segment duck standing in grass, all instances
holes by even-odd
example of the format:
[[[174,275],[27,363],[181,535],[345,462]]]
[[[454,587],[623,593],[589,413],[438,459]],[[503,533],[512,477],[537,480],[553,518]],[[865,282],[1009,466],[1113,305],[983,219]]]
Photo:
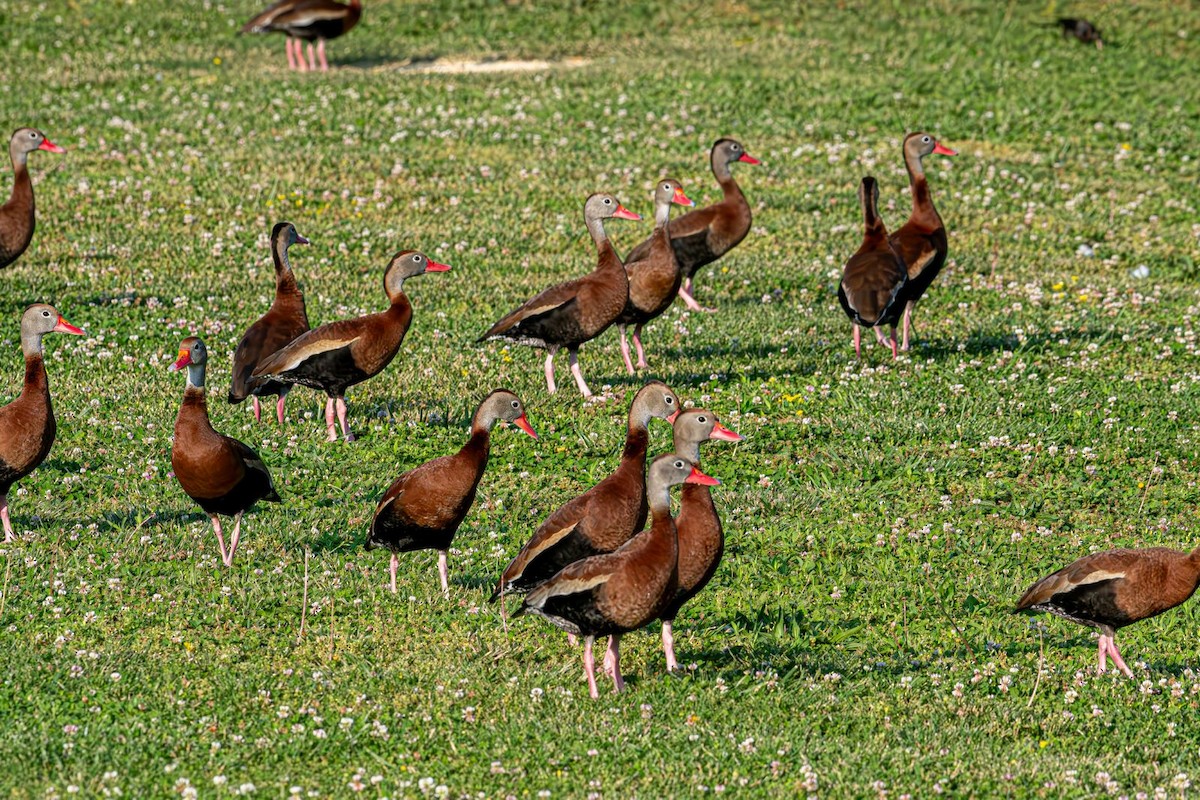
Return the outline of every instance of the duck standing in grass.
[[[629,280],[623,265],[605,231],[603,221],[610,218],[639,220],[640,216],[627,210],[611,194],[596,194],[588,197],[584,207],[585,223],[598,251],[597,269],[587,275],[546,289],[494,324],[476,341],[503,338],[525,345],[545,349],[547,353],[544,369],[548,390],[552,395],[556,390],[553,359],[559,349],[567,347],[571,372],[582,395],[586,398],[593,395],[582,375],[578,362],[578,350],[582,344],[600,335],[613,324],[624,309],[629,296]]]
[[[923,166],[923,157],[932,154],[956,156],[957,152],[943,145],[927,133],[917,132],[905,137],[902,148],[906,168],[909,174],[912,211],[907,222],[889,236],[889,240],[907,268],[908,284],[905,290],[905,302],[901,350],[908,351],[910,347],[911,318],[916,305],[944,266],[948,251],[948,238],[944,224],[933,203]]]
[[[285,400],[293,384],[272,380],[252,380],[251,376],[261,361],[273,354],[309,329],[304,297],[297,283],[288,258],[288,250],[292,244],[309,245],[309,240],[299,234],[291,222],[281,222],[274,226],[271,235],[271,247],[275,273],[276,292],[274,301],[266,313],[246,330],[235,351],[228,401],[232,404],[240,403],[248,396],[252,397],[253,412],[256,422],[261,418],[259,396],[277,394],[276,412],[278,423],[283,425]]]
[[[1200,546],[1188,553],[1167,548],[1156,547],[1141,549],[1119,549],[1088,555],[1036,582],[1022,595],[1014,611],[1045,611],[1077,623],[1095,628],[1100,632],[1098,647],[1098,672],[1104,673],[1108,659],[1127,677],[1134,675],[1122,658],[1115,641],[1116,631],[1125,626],[1159,615],[1187,601],[1200,585]]]
[[[42,337],[50,332],[84,335],[84,331],[68,323],[53,306],[42,304],[30,305],[22,314],[20,329],[20,340],[25,362],[25,376],[21,393],[15,400],[0,408],[0,520],[3,526],[5,542],[13,541],[14,533],[8,511],[7,494],[15,482],[27,476],[44,461],[53,445],[57,431],[43,355]]]
[[[224,565],[230,568],[239,543],[241,516],[259,501],[280,502],[267,467],[255,451],[237,439],[220,434],[213,429],[207,411],[205,385],[207,350],[203,340],[193,336],[182,341],[177,360],[170,366],[170,372],[187,368],[185,394],[176,419],[171,457],[174,474],[186,494],[194,500],[209,517],[214,529]],[[219,515],[234,516],[235,526],[228,550],[225,545]]]
[[[864,227],[862,243],[854,255],[846,262],[838,289],[838,300],[853,326],[853,342],[857,357],[861,360],[861,327],[873,328],[880,343],[887,345],[880,328],[885,325],[891,326],[890,345],[893,357],[897,357],[896,327],[904,307],[905,290],[909,280],[905,265],[888,239],[887,231],[877,210],[878,186],[873,177],[863,177],[859,192],[859,197],[864,217]]]
[[[251,375],[252,379],[268,379],[299,384],[325,391],[327,395],[325,414],[328,440],[336,442],[338,422],[346,441],[355,440],[346,420],[347,408],[344,396],[347,389],[380,373],[394,359],[412,322],[412,306],[403,289],[404,282],[409,278],[429,272],[446,272],[452,267],[434,261],[418,251],[406,250],[393,256],[385,272],[383,284],[390,304],[386,311],[357,318],[329,323],[302,334],[261,362]]]
[[[11,196],[0,208],[0,269],[10,266],[26,250],[32,239],[36,223],[33,187],[27,166],[28,155],[37,150],[61,154],[66,150],[47,139],[43,133],[33,128],[22,128],[15,131],[10,141],[9,152],[14,174]]]
[[[577,559],[615,550],[644,527],[648,512],[645,471],[649,437],[648,424],[654,417],[673,421],[679,410],[679,402],[674,392],[662,382],[652,381],[642,388],[634,398],[628,414],[626,438],[620,462],[616,470],[587,491],[564,504],[547,518],[505,569],[490,600],[495,601],[510,592],[526,592]]]
[[[675,255],[683,274],[683,282],[677,293],[691,311],[716,312],[715,308],[703,308],[692,296],[693,278],[701,268],[717,260],[741,243],[750,230],[752,219],[750,206],[732,174],[730,167],[736,161],[757,166],[761,162],[747,153],[741,143],[728,137],[715,141],[710,153],[710,167],[723,193],[722,200],[714,204],[693,210],[671,221],[668,227]],[[626,258],[626,264],[646,258],[653,240],[647,239],[633,249]]]
[[[660,316],[673,302],[681,285],[682,273],[672,247],[668,229],[671,205],[695,206],[678,183],[670,178],[658,181],[654,195],[655,203],[655,229],[651,239],[651,246],[642,260],[626,260],[625,266],[629,281],[629,296],[625,307],[617,321],[621,352],[628,374],[635,374],[626,337],[626,325],[634,325],[633,340],[638,357],[637,368],[647,368],[647,364],[641,339],[641,332],[644,325]]]
[[[286,47],[289,68],[300,71],[328,70],[324,41],[343,36],[358,24],[362,13],[362,0],[350,0],[348,5],[330,0],[279,0],[246,23],[239,33],[259,33],[282,32],[287,36]],[[302,50],[301,40],[308,42],[308,60],[306,64]],[[314,40],[317,44],[314,58]]]
[[[670,487],[684,483],[716,485],[720,482],[701,472],[682,456],[670,454],[658,457],[650,466],[647,491],[652,522],[650,527],[613,552],[587,558],[569,565],[530,592],[517,613],[534,613],[570,634],[584,637],[584,664],[590,697],[598,698],[593,649],[595,638],[602,635],[611,636],[605,662],[612,675],[616,693],[625,688],[619,660],[619,644],[622,635],[643,627],[658,617],[677,590],[678,538],[675,523],[670,514]]]
[[[535,439],[537,435],[527,419],[520,399],[508,390],[496,389],[479,404],[473,417],[469,440],[458,453],[428,461],[401,475],[385,493],[376,510],[365,547],[369,551],[379,546],[391,551],[390,588],[395,593],[398,553],[434,548],[438,553],[438,569],[442,591],[449,596],[447,552],[458,529],[472,505],[489,458],[491,429],[498,422],[510,422]]]

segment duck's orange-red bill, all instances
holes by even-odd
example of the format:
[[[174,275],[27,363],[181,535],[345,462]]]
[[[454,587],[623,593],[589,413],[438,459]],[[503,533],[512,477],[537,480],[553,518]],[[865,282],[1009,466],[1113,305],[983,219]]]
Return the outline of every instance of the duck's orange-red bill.
[[[451,265],[436,262],[431,259],[427,260],[426,272],[445,272],[451,270]]]
[[[640,220],[641,216],[628,210],[619,203],[617,208],[613,215],[616,218],[631,220]]]
[[[753,157],[746,153],[744,153],[739,157],[739,161],[754,165],[758,165],[762,163],[757,159]]]
[[[713,486],[720,485],[720,481],[717,479],[702,472],[697,468],[693,467],[692,471],[685,480],[685,483]]]
[[[709,438],[714,440],[735,441],[742,441],[744,437],[718,423],[716,423],[711,433]]]
[[[530,436],[535,439],[539,438],[529,422],[525,414],[522,414],[514,420],[514,424],[518,426],[523,431]]]
[[[55,326],[52,330],[56,332],[66,333],[76,335],[86,335],[83,330],[69,323],[60,315]]]
[[[42,143],[39,145],[39,149],[54,153],[66,153],[65,149],[60,146],[53,143],[47,139],[43,139]]]
[[[190,352],[185,349],[184,350],[180,350],[176,361],[169,367],[169,371],[177,371],[189,365],[190,363]]]
[[[673,424],[681,412],[678,408],[677,410],[667,417],[666,420],[669,424]]]
[[[687,197],[682,188],[676,188],[674,193],[673,200],[674,203],[685,206],[694,206],[696,203]]]
[[[935,145],[933,153],[949,156],[954,156],[958,155],[957,151],[951,149],[935,141]]]

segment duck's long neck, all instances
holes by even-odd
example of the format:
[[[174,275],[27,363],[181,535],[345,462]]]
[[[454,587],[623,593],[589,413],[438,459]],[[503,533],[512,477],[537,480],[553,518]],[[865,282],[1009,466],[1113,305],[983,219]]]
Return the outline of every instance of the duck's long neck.
[[[725,200],[735,200],[745,203],[745,198],[733,176],[728,162],[714,154],[711,164],[712,171],[718,183],[722,189]]]
[[[277,296],[296,293],[298,286],[291,268],[288,253],[288,245],[281,241],[273,242],[272,252],[274,264]]]
[[[598,269],[612,268],[614,266],[624,272],[623,266],[606,232],[601,218],[586,218],[587,228],[596,246],[598,253]]]
[[[887,240],[887,232],[882,219],[879,215],[872,195],[868,193],[863,202],[864,232],[864,242],[881,242]]]
[[[688,460],[694,465],[698,467],[700,463],[700,458],[699,441],[683,438],[677,438],[674,443],[674,453]]]
[[[659,202],[655,204],[655,230],[666,227],[670,219],[671,201]]]
[[[477,471],[480,475],[486,467],[490,451],[490,431],[493,421],[489,420],[482,424],[477,413],[476,418],[473,422],[470,436],[467,442],[460,451],[460,455],[473,461]]]
[[[44,364],[43,355],[39,346],[38,352],[25,351],[25,376],[22,391],[23,396],[38,394],[43,395],[49,400],[48,376]]]
[[[649,435],[646,422],[638,420],[630,420],[622,455],[622,461],[638,460],[644,463],[649,443]]]
[[[4,206],[8,207],[23,203],[28,207],[30,218],[34,213],[34,200],[32,182],[27,169],[27,153],[10,148],[10,156],[14,173],[14,178],[11,196]]]
[[[912,210],[911,219],[933,227],[940,227],[942,223],[932,201],[931,196],[920,156],[906,153],[905,158],[905,165],[910,177],[910,191],[912,198]]]

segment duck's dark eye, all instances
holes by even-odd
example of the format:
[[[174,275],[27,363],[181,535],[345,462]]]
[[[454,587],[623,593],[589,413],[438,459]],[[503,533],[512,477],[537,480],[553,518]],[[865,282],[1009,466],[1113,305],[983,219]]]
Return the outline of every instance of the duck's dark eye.
[[[512,404],[512,408],[517,409],[521,406],[520,405],[518,401],[512,401],[511,406]]]
[[[47,318],[51,316],[50,312],[46,310],[43,310],[42,315]]]
[[[682,461],[677,460],[674,464],[674,466],[678,469],[683,469],[685,465]]]
[[[674,404],[675,400],[672,396],[667,396],[663,399],[666,405],[670,405]]]
[[[697,418],[699,423],[706,423],[707,421],[706,417],[702,416],[701,416]]]
[[[931,140],[930,137],[926,136],[924,137],[923,138],[923,142],[929,143],[928,142]]]
[[[611,205],[611,199],[607,198],[605,198],[603,202],[606,204]]]
[[[413,256],[413,260],[418,263],[422,261],[422,257],[418,254]]]

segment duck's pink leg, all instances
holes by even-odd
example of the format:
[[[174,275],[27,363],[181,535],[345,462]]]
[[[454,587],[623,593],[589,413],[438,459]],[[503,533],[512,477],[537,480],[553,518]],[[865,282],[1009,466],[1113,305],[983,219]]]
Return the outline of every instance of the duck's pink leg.
[[[287,391],[282,391],[279,396],[276,404],[277,420],[279,425],[283,425],[285,418],[285,404]]]
[[[261,412],[259,399],[257,395],[252,395],[252,408],[254,417],[257,423],[261,421]]]
[[[628,375],[635,375],[634,367],[631,360],[629,347],[626,334],[626,326],[619,323],[618,328],[620,343],[620,350]]]
[[[578,638],[575,634],[567,633],[568,642],[570,646],[576,646],[578,643]]]
[[[856,357],[861,361],[861,335],[860,326],[857,324],[853,324],[853,342],[856,353]]]
[[[612,656],[613,640],[613,636],[610,636],[608,642],[602,661],[602,667],[605,674],[612,678],[613,675]]]
[[[232,567],[234,555],[238,545],[240,536],[240,524],[242,517],[242,512],[238,512],[235,516],[235,526],[226,560],[226,566]]]
[[[695,311],[709,311],[698,304],[690,293],[690,286],[691,282],[689,278],[685,286],[681,286],[678,292],[678,296],[684,301],[688,309]]]
[[[13,541],[15,538],[9,515],[6,494],[0,494],[0,521],[2,523],[5,536],[3,541],[7,543]]]
[[[896,331],[896,326],[891,326],[890,345],[893,356],[894,359],[898,358]]]
[[[662,624],[662,642],[668,670],[670,672],[678,669],[678,664],[674,651],[673,620],[664,620]]]
[[[554,351],[549,351],[546,358],[544,368],[548,391],[551,395],[556,392],[556,385],[554,377],[554,373],[553,360],[555,353]]]
[[[325,53],[325,39],[319,39],[318,41],[317,50],[319,61],[321,71],[328,71],[328,64]]]
[[[1122,658],[1115,641],[1115,637],[1110,637],[1107,649],[1108,656],[1113,662],[1116,667],[1127,677],[1132,678],[1133,674]]]
[[[448,566],[447,559],[448,553],[444,550],[438,550],[438,570],[442,591],[447,598],[449,597],[448,580]]]
[[[591,397],[592,393],[585,381],[582,375],[578,362],[577,349],[569,349],[569,356],[570,370],[582,395],[586,398]]]
[[[610,637],[608,651],[605,656],[606,660],[610,660],[614,685],[614,693],[619,693],[624,690],[625,683],[621,674],[619,658],[619,644],[621,637],[620,633]]]
[[[912,327],[911,322],[912,313],[915,305],[912,301],[907,301],[903,316],[903,328],[901,350],[907,352],[910,348],[910,332]]]
[[[390,562],[390,587],[393,594],[397,593],[397,586],[396,579],[399,559],[398,558],[398,554],[392,552]]]
[[[588,684],[589,696],[594,699],[598,697],[598,692],[595,674],[595,667],[593,649],[595,638],[594,636],[587,636],[584,641],[584,660],[585,674]]]
[[[648,368],[642,343],[640,337],[643,325],[640,323],[635,326],[633,334],[633,341],[638,356],[637,367],[642,368]]]
[[[218,540],[219,549],[223,564],[228,565],[225,545],[220,522],[217,515],[213,514],[209,516]]]
[[[345,440],[351,443],[355,438],[348,426],[346,417],[347,413],[347,406],[343,396],[339,396],[336,400],[336,412]]]
[[[294,53],[294,46],[298,41],[291,37],[286,37],[286,51],[289,67],[289,69],[295,70],[297,67],[296,59]]]
[[[1106,651],[1107,653],[1107,636],[1101,633],[1098,643],[1098,673],[1104,673],[1107,668]]]
[[[879,344],[887,347],[887,342],[885,337],[881,329],[877,326],[872,328],[872,329],[876,337],[878,345]]]
[[[305,72],[309,69],[303,53],[303,44],[299,39],[295,39],[295,51],[297,67],[296,67],[298,71]]]
[[[327,398],[325,410],[325,417],[327,428],[327,441],[332,442],[337,440],[335,408],[335,398]]]
[[[316,71],[317,65],[315,58],[314,46],[311,40],[308,44],[308,67],[310,71]]]

